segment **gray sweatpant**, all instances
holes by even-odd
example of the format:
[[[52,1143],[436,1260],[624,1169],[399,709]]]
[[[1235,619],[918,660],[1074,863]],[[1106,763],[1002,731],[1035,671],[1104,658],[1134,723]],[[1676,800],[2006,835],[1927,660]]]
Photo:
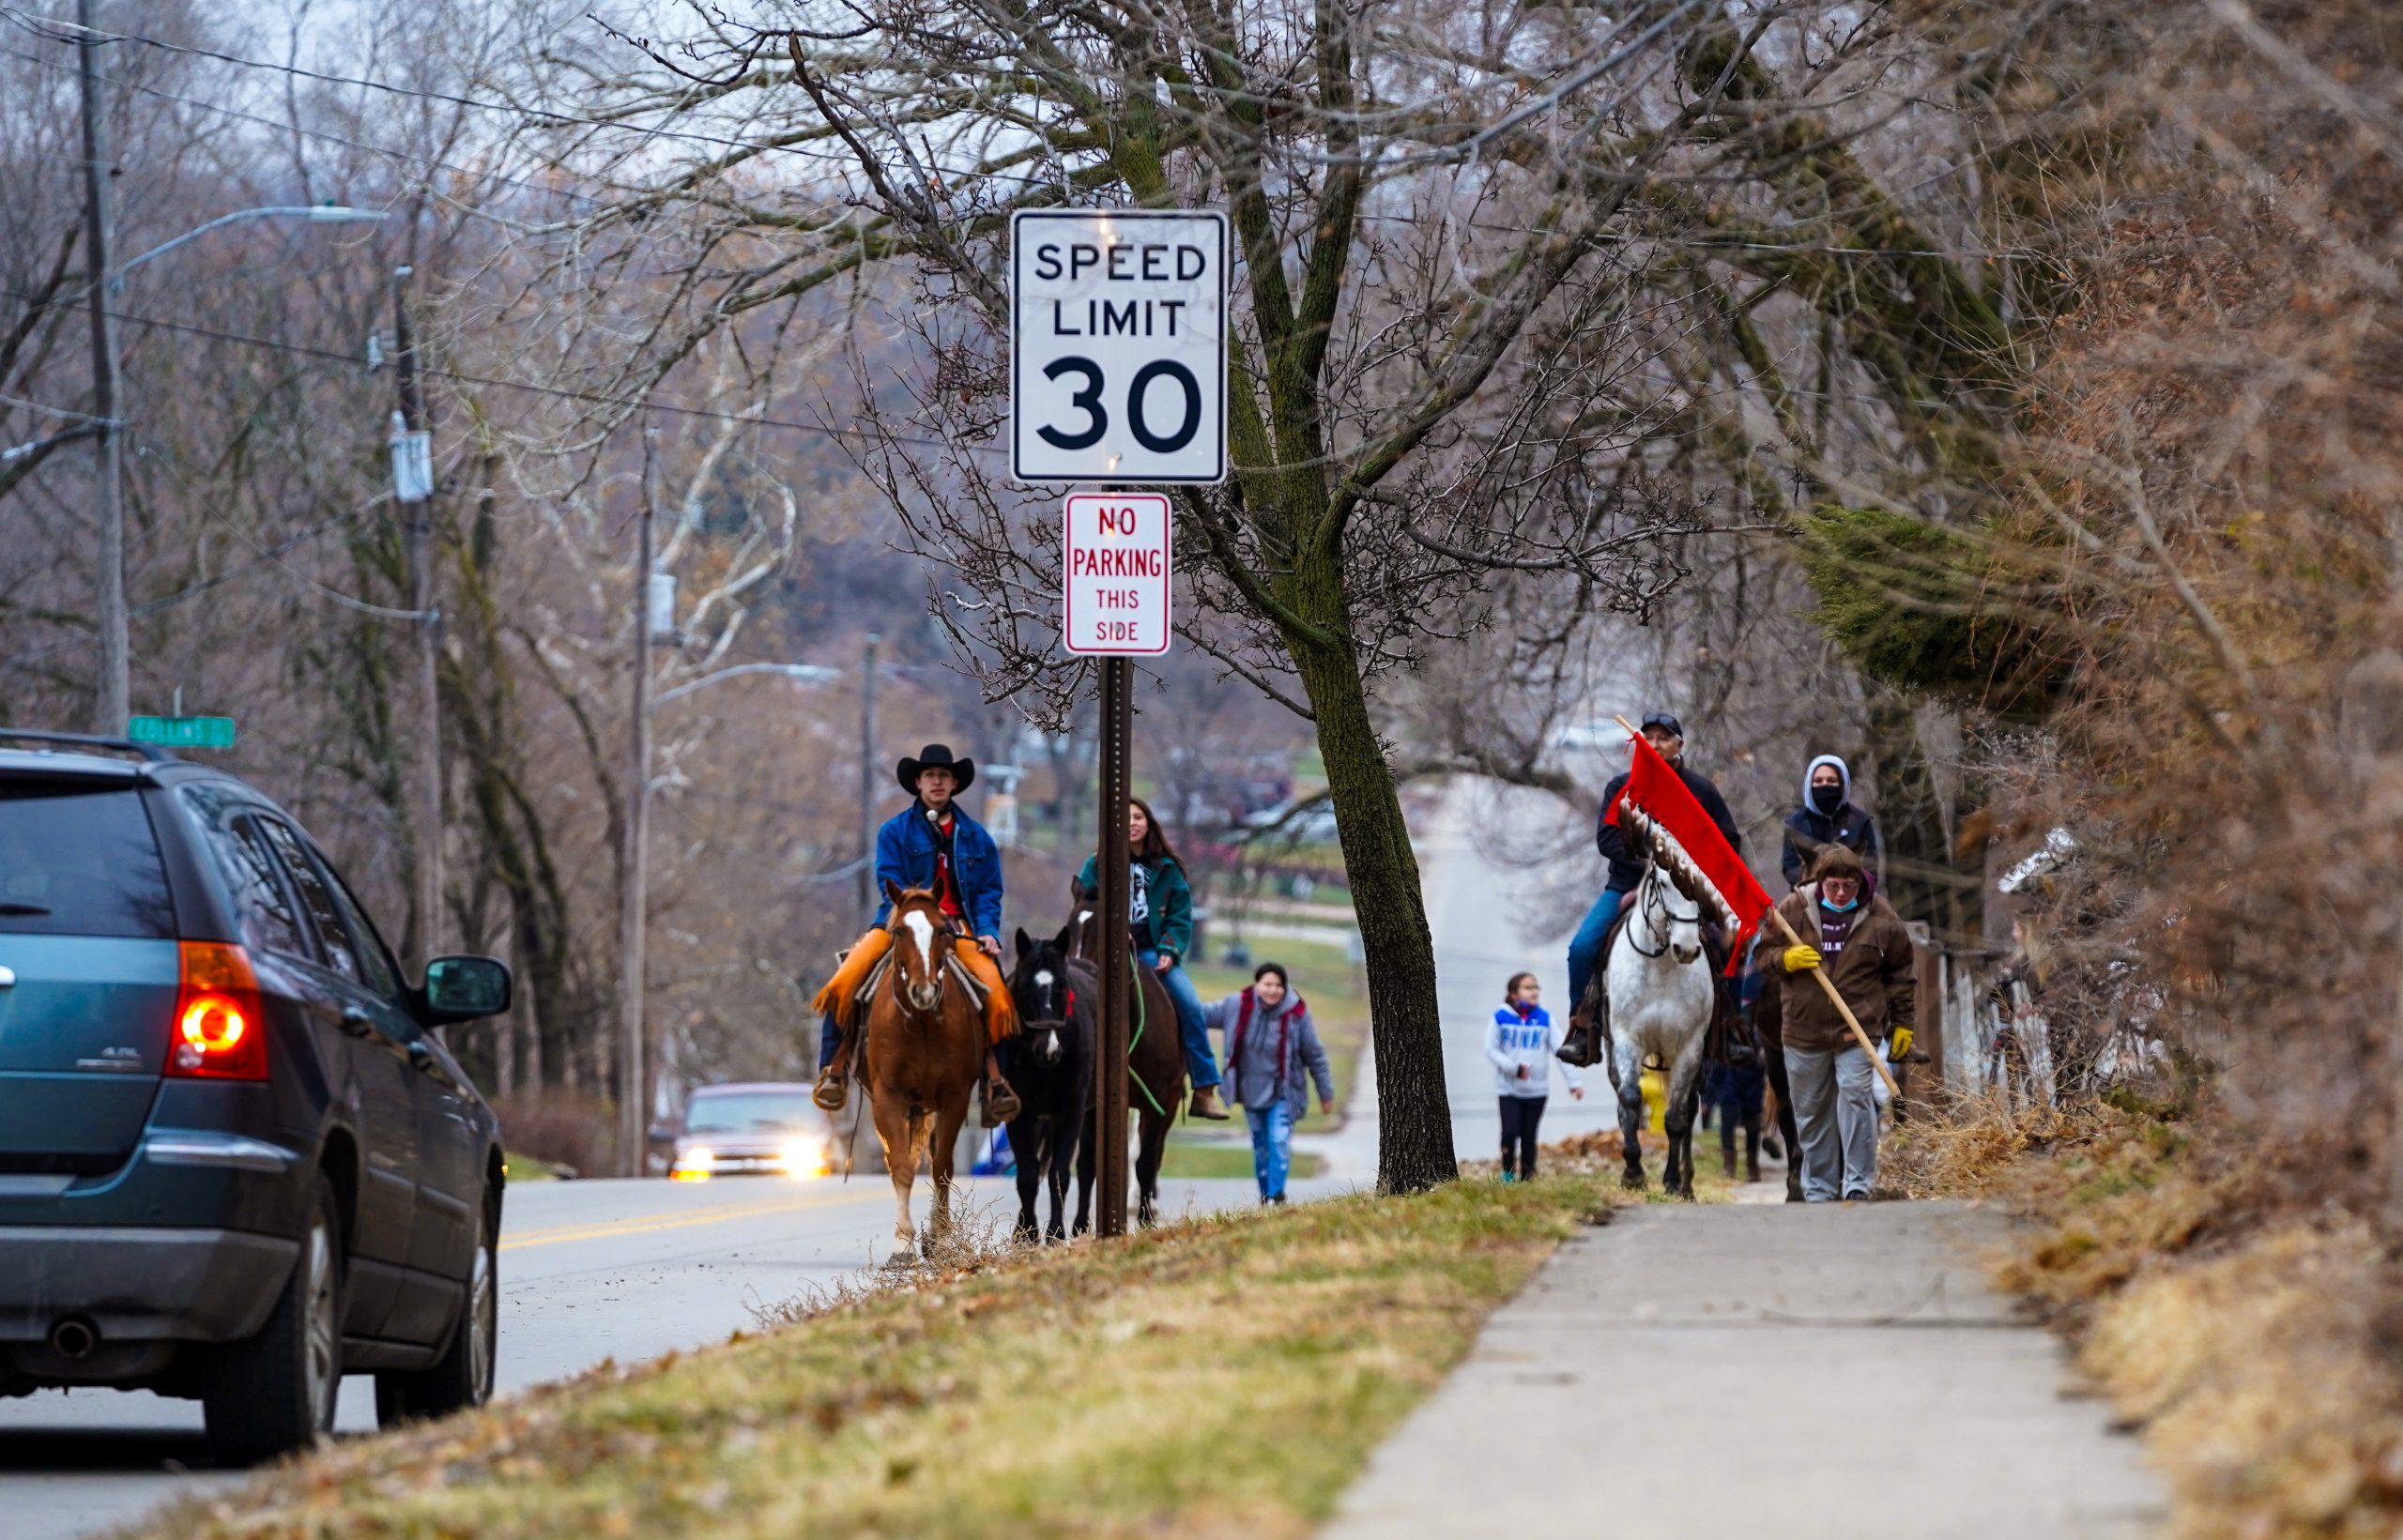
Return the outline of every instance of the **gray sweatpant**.
[[[1807,1202],[1870,1197],[1875,1183],[1878,1122],[1874,1092],[1876,1074],[1868,1058],[1855,1044],[1837,1051],[1783,1049],[1800,1150],[1789,1155],[1801,1161],[1802,1190]]]

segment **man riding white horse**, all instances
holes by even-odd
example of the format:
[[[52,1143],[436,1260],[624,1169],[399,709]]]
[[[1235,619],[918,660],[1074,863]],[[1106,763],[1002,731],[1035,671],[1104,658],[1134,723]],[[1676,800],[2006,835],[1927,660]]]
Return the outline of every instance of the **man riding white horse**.
[[[939,742],[899,761],[895,776],[914,802],[881,826],[875,847],[879,888],[932,890],[956,934],[956,954],[984,996],[989,1043],[997,1044],[1016,1032],[1014,1006],[998,966],[1003,892],[1003,870],[996,843],[954,800],[975,781],[976,765]],[[847,1078],[856,1044],[857,996],[893,943],[886,926],[892,907],[890,898],[880,904],[871,928],[855,945],[814,1002],[823,1014],[816,1103],[832,1112],[845,1105]],[[997,1124],[1016,1115],[1019,1105],[989,1051],[987,1061],[987,1123]]]
[[[1569,1036],[1557,1056],[1570,1064],[1590,1065],[1599,1061],[1608,1029],[1607,1001],[1588,987],[1627,895],[1637,888],[1645,868],[1645,852],[1627,846],[1620,825],[1611,820],[1610,812],[1630,780],[1624,771],[1606,784],[1597,824],[1597,848],[1609,863],[1608,883],[1570,941],[1567,962],[1571,1009]],[[1682,762],[1686,738],[1676,716],[1658,710],[1644,719],[1639,728],[1645,740],[1671,765],[1735,851],[1741,854],[1741,839],[1723,797],[1712,782]],[[1715,934],[1710,938],[1715,953],[1722,943]]]

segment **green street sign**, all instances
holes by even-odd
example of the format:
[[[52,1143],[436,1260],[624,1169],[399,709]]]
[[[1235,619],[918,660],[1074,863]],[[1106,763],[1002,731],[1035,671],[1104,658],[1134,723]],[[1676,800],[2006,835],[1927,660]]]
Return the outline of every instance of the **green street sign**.
[[[130,719],[128,737],[135,742],[153,743],[167,747],[229,749],[236,741],[236,725],[233,718],[214,716],[187,716],[176,717],[136,716]]]

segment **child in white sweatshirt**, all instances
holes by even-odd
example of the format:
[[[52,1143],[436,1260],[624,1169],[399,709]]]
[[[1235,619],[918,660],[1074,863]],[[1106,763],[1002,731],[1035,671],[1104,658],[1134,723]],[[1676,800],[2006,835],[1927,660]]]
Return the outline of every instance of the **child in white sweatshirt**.
[[[1488,1027],[1484,1051],[1495,1069],[1501,1117],[1501,1169],[1504,1182],[1531,1180],[1536,1169],[1538,1125],[1547,1102],[1556,1041],[1551,1017],[1539,1003],[1540,987],[1533,972],[1514,973],[1506,987],[1506,999]],[[1563,1062],[1558,1065],[1572,1096],[1582,1100],[1584,1091],[1576,1069]]]

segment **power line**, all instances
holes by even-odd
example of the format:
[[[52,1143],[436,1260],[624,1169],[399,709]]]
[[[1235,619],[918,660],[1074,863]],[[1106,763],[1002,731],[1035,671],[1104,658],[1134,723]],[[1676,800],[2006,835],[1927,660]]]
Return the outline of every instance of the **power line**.
[[[292,65],[254,59],[195,45],[176,43],[138,34],[102,31],[102,40],[137,43],[166,52],[203,57],[238,67],[284,74],[330,84],[351,86],[510,115],[521,120],[530,117],[559,124],[635,132],[648,138],[668,138],[758,153],[775,152],[849,166],[849,156],[793,145],[768,145],[684,130],[659,129],[615,119],[593,118],[513,103],[487,101],[426,88],[405,86],[368,78],[338,75]],[[36,36],[59,41],[73,40],[63,34],[81,31],[70,24],[35,17],[10,7],[0,7],[0,13]]]
[[[675,405],[647,400],[467,374],[421,364],[420,373],[454,382],[573,400],[590,404],[653,411],[667,415],[767,428],[776,428],[871,445],[888,441],[924,449],[996,455],[1005,452],[998,446],[981,447],[920,437],[875,435],[859,430],[738,413]],[[112,314],[120,323],[354,365],[360,361],[355,355],[312,345],[230,332],[190,323],[113,310]],[[28,303],[36,302],[38,297],[0,286],[0,295]],[[61,308],[79,310],[85,308],[81,302],[67,302]]]
[[[559,187],[508,176],[485,168],[465,166],[428,156],[382,145],[271,117],[116,77],[101,75],[103,84],[161,100],[201,109],[273,130],[351,148],[390,160],[489,181],[540,194],[590,199],[591,195],[568,192]],[[74,74],[74,66],[18,49],[0,46],[0,53],[56,73]],[[605,186],[612,185],[599,178],[592,178]]]
[[[791,154],[849,168],[850,157],[837,153],[753,143],[612,120],[584,118],[464,98],[355,77],[336,76],[130,34],[113,34],[114,38],[251,68],[457,104],[477,109],[733,147]],[[104,83],[161,99],[195,107],[268,129],[543,195],[596,200],[594,196],[367,142],[117,78],[102,76]],[[1713,236],[1680,236],[1653,234],[1597,233],[1592,239],[1622,245],[1655,243],[1691,250],[1748,251],[1871,258],[1926,257],[1964,263],[2015,260],[2050,261],[2043,253],[2000,250],[1985,252],[1846,245],[1750,241]],[[938,176],[1010,181],[1048,190],[1054,183],[1043,177],[991,169],[937,166]],[[1466,227],[1488,235],[1552,235],[1551,230],[1470,219]],[[1363,211],[1356,216],[1361,222],[1416,226],[1429,216]],[[71,72],[68,66],[19,50],[0,46],[0,53],[56,71]],[[649,190],[586,173],[577,174],[599,186],[640,197]],[[1950,165],[1923,179],[1908,191],[1960,169]],[[0,14],[23,23],[23,13],[0,6]],[[1838,210],[1818,216],[1825,222]]]

